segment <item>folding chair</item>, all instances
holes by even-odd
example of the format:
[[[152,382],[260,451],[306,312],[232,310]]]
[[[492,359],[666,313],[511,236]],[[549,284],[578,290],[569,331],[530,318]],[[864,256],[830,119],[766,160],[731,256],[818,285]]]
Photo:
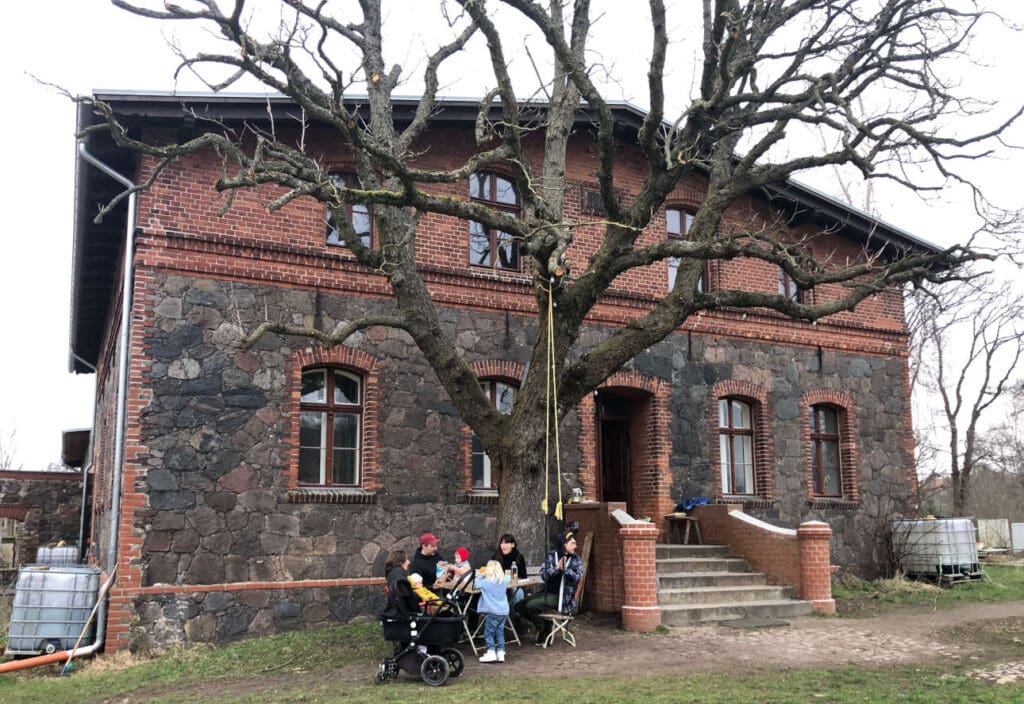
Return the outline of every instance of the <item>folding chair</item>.
[[[474,582],[475,570],[471,570],[458,578],[447,595],[447,599],[454,609],[462,616],[462,628],[465,636],[475,656],[478,652],[478,647],[474,641],[475,631],[471,631],[469,626],[468,617],[472,610],[472,594],[469,590]]]
[[[592,533],[586,533],[583,537],[583,547],[580,554],[583,566],[582,574],[575,591],[576,610],[571,613],[562,613],[558,611],[547,612],[539,615],[551,624],[551,629],[542,645],[545,649],[553,643],[557,635],[561,634],[563,640],[576,648],[576,643],[574,635],[569,628],[577,613],[581,604],[583,592],[588,570],[589,557],[592,545]]]

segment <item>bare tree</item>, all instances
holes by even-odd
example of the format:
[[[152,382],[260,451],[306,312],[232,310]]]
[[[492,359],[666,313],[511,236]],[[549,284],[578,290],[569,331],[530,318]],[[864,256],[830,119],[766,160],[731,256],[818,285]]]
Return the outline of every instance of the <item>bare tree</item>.
[[[394,298],[394,314],[355,320],[335,331],[305,329],[270,320],[249,334],[248,343],[267,333],[310,335],[326,345],[341,345],[354,331],[387,325],[409,333],[498,470],[500,530],[514,528],[527,544],[543,544],[537,507],[544,492],[545,373],[550,329],[561,417],[637,353],[664,338],[701,310],[762,308],[807,322],[851,309],[861,300],[895,285],[960,280],[960,265],[981,255],[959,244],[937,254],[879,243],[860,260],[845,265],[752,221],[748,227],[722,226],[726,210],[744,196],[812,168],[848,164],[867,178],[890,179],[914,189],[933,189],[952,179],[972,188],[979,211],[1005,222],[955,166],[986,155],[1020,111],[985,122],[983,107],[942,79],[942,62],[960,59],[984,14],[972,4],[911,0],[712,0],[680,4],[678,24],[702,31],[702,51],[695,72],[695,95],[686,108],[668,115],[666,96],[680,91],[666,80],[670,20],[663,0],[649,0],[650,58],[646,84],[649,109],[635,139],[647,172],[633,195],[623,199],[616,172],[617,128],[614,110],[594,76],[591,0],[456,0],[439,5],[451,28],[451,39],[423,59],[423,91],[411,120],[398,122],[392,96],[407,74],[385,56],[381,0],[335,4],[281,0],[280,22],[264,32],[245,1],[194,0],[184,5],[113,0],[118,7],[158,21],[204,25],[224,48],[190,53],[177,46],[183,65],[219,89],[247,76],[294,100],[302,122],[289,132],[250,125],[243,132],[200,120],[207,131],[183,143],[145,143],[124,130],[110,106],[83,96],[105,122],[89,129],[108,130],[118,144],[153,158],[152,182],[173,159],[204,150],[217,149],[226,165],[217,183],[229,208],[234,191],[272,184],[282,188],[266,205],[272,212],[301,197],[325,202],[354,258],[387,279]],[[427,212],[480,223],[517,239],[532,272],[539,332],[512,414],[500,415],[482,391],[468,362],[445,332],[416,263],[416,223]],[[480,105],[476,152],[455,169],[425,169],[415,146],[438,107],[439,69],[448,58],[474,44],[479,37],[485,46],[494,85]],[[563,202],[567,148],[582,110],[591,121],[592,148],[598,156],[603,239],[581,271],[568,272],[576,228],[596,225],[568,219]],[[623,274],[671,257],[680,261],[674,289],[642,316],[588,349],[580,346],[581,328],[597,302]],[[698,285],[704,261],[754,258],[779,266],[803,289],[824,286],[837,292],[806,303],[770,293],[739,290],[702,290]],[[687,239],[644,243],[638,238],[677,184],[698,174],[707,189]],[[462,182],[479,169],[497,165],[511,175],[523,203],[518,219],[476,202],[439,195],[437,185]],[[510,12],[524,20],[550,53],[550,78],[542,85],[516,86],[509,72],[509,50],[518,51],[523,39],[506,20]],[[359,182],[342,186],[332,182],[318,155],[303,148],[306,125],[331,131],[339,151],[351,154]],[[380,246],[365,247],[352,227],[346,204],[372,205]],[[827,148],[808,148],[812,128],[827,133]],[[524,142],[542,140],[542,158],[529,159]],[[540,109],[522,99],[544,95]],[[957,114],[974,122],[954,124]]]
[[[0,437],[0,469],[13,470],[21,470],[23,465],[17,459],[16,429],[11,429],[5,437]]]
[[[999,408],[998,402],[1010,392],[1024,351],[1024,298],[1014,294],[1009,284],[998,285],[988,276],[956,289],[934,292],[922,288],[909,298],[913,336],[914,380],[927,392],[937,394],[941,402],[941,419],[947,439],[946,450],[949,460],[949,474],[952,484],[954,514],[964,515],[969,507],[972,471],[985,459],[984,445],[979,442],[979,434],[986,416]]]

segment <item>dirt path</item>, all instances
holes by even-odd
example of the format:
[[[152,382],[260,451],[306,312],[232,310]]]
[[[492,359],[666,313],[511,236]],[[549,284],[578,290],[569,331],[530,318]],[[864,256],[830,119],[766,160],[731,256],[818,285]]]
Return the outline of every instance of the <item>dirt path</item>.
[[[1012,639],[989,638],[990,633],[1014,629],[1024,642],[1024,602],[975,603],[947,610],[861,619],[848,619],[808,617],[789,620],[790,626],[748,631],[713,625],[673,628],[665,635],[641,635],[614,629],[611,622],[583,618],[576,628],[578,646],[575,650],[560,643],[555,646],[564,664],[571,664],[574,672],[591,674],[672,673],[709,672],[742,669],[787,669],[810,666],[827,667],[854,664],[902,664],[933,661],[984,661],[1006,655],[1024,656],[1024,644],[1014,649]],[[542,676],[550,670],[550,653],[529,644],[511,648],[504,667],[511,674]]]

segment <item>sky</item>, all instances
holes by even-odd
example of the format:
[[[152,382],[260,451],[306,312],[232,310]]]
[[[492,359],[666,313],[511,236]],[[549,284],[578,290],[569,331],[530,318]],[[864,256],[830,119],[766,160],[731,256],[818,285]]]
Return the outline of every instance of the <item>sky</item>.
[[[175,61],[166,43],[173,35],[186,42],[203,41],[201,36],[129,15],[100,0],[52,0],[48,2],[5,3],[2,12],[7,37],[0,44],[0,83],[5,95],[5,108],[0,114],[0,136],[4,166],[5,232],[0,237],[0,311],[3,321],[0,348],[0,444],[14,448],[18,465],[37,470],[59,460],[61,431],[92,426],[94,375],[73,375],[67,372],[73,208],[75,107],[48,82],[78,94],[100,89],[171,90],[176,86],[172,77]],[[959,241],[974,229],[967,193],[954,190],[928,202],[882,188],[876,192],[875,206],[883,218],[939,245]],[[614,52],[633,37],[637,47],[647,46],[642,14],[613,3],[623,15],[606,14],[598,23],[592,45],[598,58],[618,79],[610,96],[643,105],[645,50]],[[990,64],[982,68],[964,67],[964,80],[973,92],[1005,105],[1024,103],[1024,86],[1018,77],[1022,51],[1004,40],[1008,35],[991,25],[978,47]],[[415,68],[415,50],[435,42],[417,35],[444,32],[439,20],[416,13],[431,3],[408,0],[393,3],[387,18],[397,27],[390,60]],[[1019,175],[1024,169],[1024,155],[1008,152],[976,172],[986,189],[1005,204],[1018,205]],[[685,63],[698,49],[686,15],[670,15],[671,50],[677,59],[668,76],[682,99],[693,84]],[[478,96],[494,83],[466,57],[455,67],[459,80],[442,75],[444,89],[449,95]],[[512,47],[513,73],[529,75],[532,69],[525,52]],[[181,90],[200,90],[201,84],[185,78],[176,85]],[[821,174],[813,185],[830,191],[829,174]],[[999,7],[1024,16],[1016,2]],[[691,0],[677,0],[676,6],[699,4]]]

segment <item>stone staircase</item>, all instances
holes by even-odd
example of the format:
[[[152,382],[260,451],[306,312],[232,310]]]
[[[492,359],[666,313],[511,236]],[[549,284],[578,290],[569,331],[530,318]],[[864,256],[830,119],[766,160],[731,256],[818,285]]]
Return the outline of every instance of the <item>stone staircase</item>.
[[[764,574],[751,572],[743,559],[728,557],[728,546],[658,544],[656,548],[656,571],[658,582],[658,600],[664,625],[675,626],[749,618],[787,618],[812,614],[811,602],[793,599],[793,587],[769,586]]]

